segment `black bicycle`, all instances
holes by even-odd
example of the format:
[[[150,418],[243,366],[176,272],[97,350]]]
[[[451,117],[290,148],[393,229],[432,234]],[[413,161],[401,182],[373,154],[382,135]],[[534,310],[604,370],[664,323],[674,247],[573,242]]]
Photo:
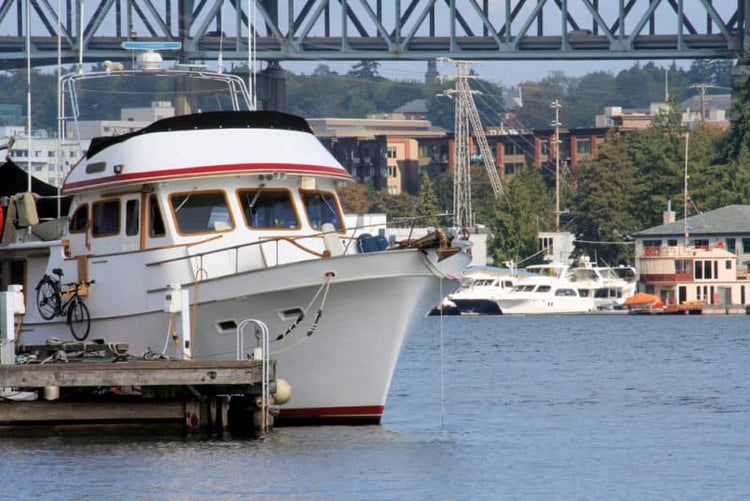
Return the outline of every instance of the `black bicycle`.
[[[94,281],[85,281],[60,284],[63,273],[62,269],[56,268],[51,271],[57,276],[57,280],[46,273],[36,287],[37,295],[37,303],[38,311],[44,319],[50,320],[56,316],[66,316],[69,328],[74,338],[79,341],[83,341],[88,337],[90,329],[90,313],[82,298],[88,295],[88,288]]]

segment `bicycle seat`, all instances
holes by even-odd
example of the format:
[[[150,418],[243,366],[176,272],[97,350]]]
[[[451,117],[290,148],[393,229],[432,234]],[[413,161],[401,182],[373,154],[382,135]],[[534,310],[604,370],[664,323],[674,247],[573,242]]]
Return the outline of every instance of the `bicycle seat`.
[[[62,275],[63,277],[63,273],[62,269],[58,268],[54,268],[51,272],[61,277]]]

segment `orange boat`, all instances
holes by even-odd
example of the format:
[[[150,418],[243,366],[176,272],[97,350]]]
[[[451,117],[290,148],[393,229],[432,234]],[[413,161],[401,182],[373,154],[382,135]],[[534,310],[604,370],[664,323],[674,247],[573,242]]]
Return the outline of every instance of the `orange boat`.
[[[636,310],[656,310],[664,308],[665,304],[658,296],[642,292],[639,292],[626,299],[624,303],[631,311]]]

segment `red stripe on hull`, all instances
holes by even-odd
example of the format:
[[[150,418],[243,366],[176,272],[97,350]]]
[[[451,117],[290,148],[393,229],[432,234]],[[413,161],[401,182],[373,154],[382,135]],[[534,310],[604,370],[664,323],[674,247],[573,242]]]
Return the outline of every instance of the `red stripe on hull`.
[[[216,176],[246,172],[250,173],[280,171],[295,174],[306,174],[329,175],[345,178],[350,178],[349,174],[340,168],[327,166],[290,164],[264,163],[260,164],[235,164],[191,167],[178,169],[166,169],[135,173],[127,173],[71,183],[66,183],[63,187],[63,192],[77,191],[98,185],[105,186],[143,182],[148,182],[194,176]]]
[[[350,407],[335,407],[313,408],[289,409],[280,408],[280,414],[276,423],[278,425],[284,425],[344,423],[359,424],[376,424],[380,422],[384,408],[384,406],[352,406]]]

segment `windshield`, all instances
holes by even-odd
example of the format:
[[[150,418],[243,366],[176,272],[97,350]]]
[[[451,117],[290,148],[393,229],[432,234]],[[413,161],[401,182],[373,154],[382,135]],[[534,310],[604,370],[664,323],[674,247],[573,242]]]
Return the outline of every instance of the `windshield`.
[[[335,197],[331,193],[323,192],[304,191],[302,195],[303,200],[311,226],[316,229],[320,229],[324,223],[331,223],[336,230],[343,230],[342,219]]]
[[[249,110],[242,81],[234,75],[219,75],[182,71],[159,71],[153,72],[124,71],[83,74],[80,78],[67,81],[66,106],[72,108],[79,121],[103,120],[150,123],[158,119],[195,113],[212,111]],[[75,102],[70,92],[75,92]],[[112,129],[113,135],[120,132]]]

